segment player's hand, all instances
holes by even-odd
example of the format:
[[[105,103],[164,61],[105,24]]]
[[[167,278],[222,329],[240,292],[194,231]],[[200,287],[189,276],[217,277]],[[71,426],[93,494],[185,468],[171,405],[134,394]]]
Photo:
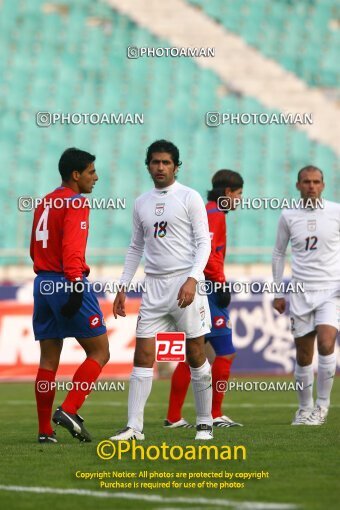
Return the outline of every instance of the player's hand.
[[[197,281],[193,278],[189,277],[179,290],[177,298],[178,302],[178,306],[181,308],[184,308],[190,305],[193,301],[195,296],[196,290]]]
[[[84,289],[83,282],[72,282],[72,287],[69,298],[66,304],[63,305],[61,309],[61,314],[66,318],[70,319],[78,312],[81,307],[83,299]]]
[[[278,311],[281,314],[285,312],[286,306],[286,302],[285,298],[275,298],[273,304],[274,309]]]
[[[126,317],[125,306],[126,295],[124,291],[119,291],[117,294],[113,304],[113,314],[116,319],[118,315],[124,317]]]
[[[227,287],[226,283],[223,289],[223,287],[217,290],[217,305],[221,308],[227,308],[229,305],[231,301],[231,294]]]

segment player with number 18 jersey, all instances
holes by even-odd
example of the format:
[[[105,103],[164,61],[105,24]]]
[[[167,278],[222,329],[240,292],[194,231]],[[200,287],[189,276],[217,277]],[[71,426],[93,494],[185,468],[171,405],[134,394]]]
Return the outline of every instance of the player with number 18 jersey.
[[[128,285],[132,279],[143,255],[145,256],[146,290],[143,294],[137,325],[134,365],[130,380],[128,404],[128,426],[112,436],[112,440],[144,439],[143,429],[144,407],[152,387],[153,366],[155,358],[155,337],[158,332],[180,331],[186,333],[186,350],[192,376],[192,381],[197,413],[196,430],[196,440],[212,440],[211,396],[211,369],[204,350],[204,335],[210,331],[210,313],[207,297],[196,291],[197,283],[204,279],[204,271],[211,249],[207,216],[203,201],[198,192],[177,182],[176,177],[180,165],[178,148],[171,142],[159,139],[149,146],[145,163],[155,186],[152,190],[137,198],[134,209],[132,238],[126,257],[121,283]],[[125,292],[117,293],[113,308],[114,315],[125,316]]]

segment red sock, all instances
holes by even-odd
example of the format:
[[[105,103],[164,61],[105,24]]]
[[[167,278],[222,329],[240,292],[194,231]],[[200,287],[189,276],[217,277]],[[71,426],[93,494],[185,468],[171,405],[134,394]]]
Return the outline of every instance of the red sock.
[[[219,417],[223,415],[221,408],[222,403],[225,393],[217,391],[217,385],[216,385],[218,381],[223,381],[227,382],[229,380],[230,372],[231,365],[233,360],[225,358],[217,355],[212,365],[212,386],[213,390],[212,407],[212,417],[214,418]]]
[[[55,395],[55,387],[51,388],[53,382],[55,382],[55,378],[56,372],[47,369],[39,368],[37,374],[35,384],[35,393],[37,408],[39,427],[39,434],[44,434],[51,435],[53,432],[51,425],[52,408]]]
[[[180,362],[173,373],[171,381],[171,387],[167,417],[168,420],[173,423],[180,420],[182,416],[181,417],[182,408],[187,392],[190,383],[191,377],[190,368],[188,364],[184,362]]]
[[[91,392],[91,383],[94,383],[97,379],[102,369],[98,362],[91,358],[87,358],[78,368],[74,375],[72,382],[74,383],[74,387],[69,391],[61,407],[65,411],[71,414],[76,414],[78,410],[82,405],[86,397]]]

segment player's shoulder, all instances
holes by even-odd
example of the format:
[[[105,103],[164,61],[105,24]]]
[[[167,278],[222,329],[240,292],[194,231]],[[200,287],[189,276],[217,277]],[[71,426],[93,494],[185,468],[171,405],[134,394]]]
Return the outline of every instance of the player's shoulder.
[[[225,214],[218,208],[217,203],[218,202],[212,201],[208,201],[206,204],[206,209],[208,214],[213,216],[217,218],[221,218],[223,219],[225,218]]]
[[[144,202],[147,202],[150,197],[152,196],[153,190],[149,190],[136,197],[135,202],[136,205],[141,204]]]
[[[87,198],[83,195],[76,193],[70,188],[62,186],[59,186],[45,196],[44,199],[52,199],[50,198],[59,199],[65,199],[70,201],[71,202],[76,199],[77,199],[78,202],[83,202],[87,201]]]
[[[335,202],[327,200],[323,200],[324,210],[325,210],[331,213],[336,213],[340,214],[340,203]]]
[[[47,199],[48,199],[56,197],[62,196],[62,192],[63,188],[61,187],[57,187],[48,193],[42,198]]]
[[[286,220],[290,218],[292,218],[297,215],[296,214],[298,210],[297,209],[289,208],[283,208],[281,211],[280,218],[282,218]]]
[[[175,186],[174,192],[176,196],[181,197],[185,200],[193,200],[202,202],[203,201],[201,196],[199,192],[190,187],[184,185],[176,181]]]

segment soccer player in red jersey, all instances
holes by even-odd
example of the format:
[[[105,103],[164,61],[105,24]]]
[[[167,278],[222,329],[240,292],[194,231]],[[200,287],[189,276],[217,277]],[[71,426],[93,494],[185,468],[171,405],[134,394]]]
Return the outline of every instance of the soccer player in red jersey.
[[[231,324],[227,308],[230,303],[230,293],[226,285],[209,294],[208,298],[212,322],[211,332],[205,336],[206,341],[210,343],[216,355],[212,365],[212,384],[213,392],[212,409],[213,425],[217,427],[227,427],[241,425],[223,414],[221,407],[232,363],[235,356],[235,349],[232,342],[232,333]],[[210,287],[214,290],[214,283],[225,284],[224,263],[227,239],[225,214],[230,210],[234,210],[237,205],[235,199],[241,199],[243,187],[243,180],[239,173],[229,170],[219,170],[212,178],[213,189],[208,193],[208,201],[206,205],[212,246],[210,256],[204,272],[206,280],[212,282]],[[164,426],[167,428],[192,427],[182,416],[182,408],[190,382],[190,371],[187,363],[183,362],[178,364],[172,376],[168,411]],[[227,204],[223,204],[224,210],[218,207],[220,197],[227,197]]]
[[[55,378],[65,337],[75,337],[86,353],[86,358],[76,371],[73,378],[73,387],[68,393],[63,403],[58,407],[53,416],[53,421],[67,429],[72,436],[87,442],[91,441],[91,437],[83,424],[83,420],[77,413],[91,389],[91,384],[96,381],[103,367],[109,361],[109,350],[108,339],[103,317],[97,299],[86,278],[90,271],[85,259],[85,254],[89,225],[89,207],[81,193],[91,193],[98,178],[94,165],[95,157],[87,152],[74,148],[68,148],[62,155],[59,162],[59,169],[62,179],[62,185],[46,196],[35,210],[32,231],[30,252],[34,265],[34,270],[37,275],[34,282],[34,301],[33,324],[35,339],[40,342],[41,357],[35,385],[35,390],[39,427],[38,443],[56,443],[57,439],[51,425],[52,408],[55,394]]]

